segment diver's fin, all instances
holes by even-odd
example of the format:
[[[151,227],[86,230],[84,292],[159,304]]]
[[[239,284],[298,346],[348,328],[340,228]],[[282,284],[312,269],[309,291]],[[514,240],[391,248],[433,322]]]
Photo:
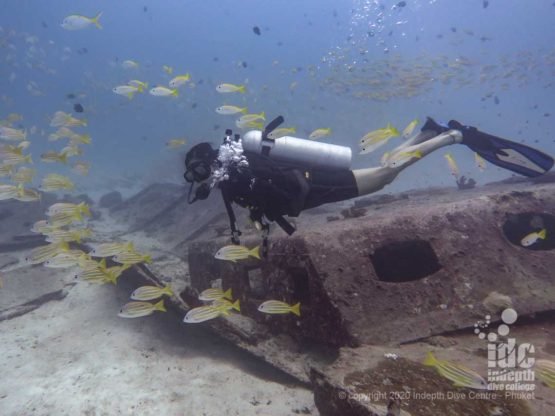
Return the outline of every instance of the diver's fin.
[[[273,120],[267,125],[262,133],[262,140],[268,140],[268,134],[272,132],[275,129],[281,124],[284,122],[284,118],[280,115]]]
[[[493,164],[528,177],[536,177],[544,174],[550,170],[553,166],[555,161],[552,157],[538,150],[525,145],[485,133],[478,130],[475,127],[465,126],[456,121],[452,120],[448,124],[449,128],[458,130],[462,132],[463,136],[462,144],[466,145],[489,162]]]

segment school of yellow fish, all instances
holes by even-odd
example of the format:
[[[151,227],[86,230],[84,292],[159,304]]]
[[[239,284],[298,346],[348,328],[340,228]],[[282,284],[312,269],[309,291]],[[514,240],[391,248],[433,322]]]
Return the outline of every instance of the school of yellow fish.
[[[460,88],[470,84],[477,72],[481,83],[490,88],[507,89],[512,78],[520,85],[528,83],[530,68],[534,70],[540,66],[528,53],[521,53],[515,65],[502,58],[498,64],[480,65],[464,57],[434,56],[409,60],[396,56],[384,60],[360,61],[356,64],[345,63],[347,52],[329,57],[331,75],[322,81],[322,86],[331,93],[351,95],[356,98],[383,101],[401,97],[413,97],[430,90],[435,82]],[[31,167],[33,160],[29,152],[37,127],[21,128],[23,116],[12,112],[0,121],[0,176],[5,183],[0,183],[0,201],[13,199],[24,202],[40,201],[42,192],[74,192],[77,186],[69,174],[88,175],[90,162],[72,159],[84,155],[84,146],[92,144],[92,137],[82,130],[87,127],[87,121],[62,111],[57,111],[51,116],[49,125],[54,130],[47,136],[52,148],[40,155],[41,162],[52,164],[52,171],[41,178],[39,189],[31,187],[38,172]],[[46,218],[33,224],[31,231],[43,235],[47,244],[31,250],[25,260],[30,264],[41,264],[50,268],[76,268],[75,279],[97,284],[116,283],[124,271],[135,265],[152,261],[150,254],[137,252],[132,242],[108,242],[97,244],[88,252],[83,251],[81,243],[94,237],[94,230],[87,225],[87,219],[91,217],[90,207],[85,203],[57,202],[46,209]],[[195,87],[188,71],[174,76],[174,67],[163,64],[162,71],[170,79],[149,89],[148,82],[134,79],[112,88],[113,93],[131,100],[146,91],[153,97],[178,98],[181,90]],[[201,292],[198,298],[204,305],[190,309],[183,319],[184,323],[199,323],[240,311],[240,299],[233,300],[231,289],[210,288]],[[237,117],[234,124],[241,130],[265,128],[266,112],[250,113],[245,101],[248,97],[247,85],[222,82],[215,87],[218,93],[242,98],[241,105],[223,104],[214,110],[219,115]],[[162,297],[176,297],[171,287],[143,286],[133,291],[130,301],[121,307],[118,316],[125,318],[136,318],[167,311]],[[479,374],[461,365],[438,359],[430,352],[424,362],[456,385],[482,390],[486,382]],[[390,122],[382,128],[368,132],[359,140],[360,154],[373,152],[395,137],[410,138],[419,122],[415,118],[400,132]],[[252,258],[260,260],[259,247],[251,248],[233,245],[220,248],[215,254],[216,259],[235,262]],[[291,314],[301,317],[301,304],[271,299],[259,304],[258,311],[268,314]],[[67,16],[60,25],[66,30],[101,29],[101,12],[93,17],[78,15]],[[47,74],[54,75],[57,71],[33,60],[46,53],[37,47],[38,38],[26,34],[25,42],[29,45],[26,63]],[[384,154],[381,159],[382,165],[393,168],[423,156],[420,152],[402,152],[394,155]],[[555,362],[537,359],[536,368],[539,378],[550,387],[555,388]],[[528,248],[546,239],[546,228],[522,236],[521,245]],[[268,138],[274,140],[296,133],[296,127],[281,127],[269,133]],[[333,135],[330,126],[312,129],[307,138],[316,140]],[[453,156],[445,154],[448,169],[457,181],[461,173]],[[179,137],[166,141],[167,149],[180,149],[188,143],[185,138]],[[130,75],[142,65],[128,58],[120,66]],[[44,95],[36,81],[29,80],[25,88],[33,96]],[[486,168],[485,160],[475,153],[476,167],[482,171]],[[555,63],[555,51],[543,57],[551,64]],[[10,51],[4,58],[7,64],[13,64],[14,56]],[[316,68],[312,66],[307,69],[311,78],[316,78]],[[288,86],[291,93],[299,86],[296,80]],[[15,82],[17,75],[13,71],[8,78],[8,82]],[[9,96],[1,95],[2,102],[10,102]],[[8,42],[15,34],[10,33],[2,42]],[[13,44],[8,43],[8,49],[14,50]],[[0,274],[0,289],[3,282]]]

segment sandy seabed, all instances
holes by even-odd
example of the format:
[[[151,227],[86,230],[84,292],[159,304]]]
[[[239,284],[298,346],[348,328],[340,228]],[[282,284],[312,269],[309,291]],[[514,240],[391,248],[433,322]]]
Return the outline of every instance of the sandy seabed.
[[[118,318],[117,311],[128,298],[110,285],[100,286],[80,282],[74,286],[67,286],[69,293],[63,300],[47,302],[33,311],[18,317],[0,322],[0,373],[0,412],[1,416],[42,415],[192,415],[196,416],[247,415],[268,415],[317,414],[312,393],[253,358],[198,327],[187,326],[170,312],[133,320]]]

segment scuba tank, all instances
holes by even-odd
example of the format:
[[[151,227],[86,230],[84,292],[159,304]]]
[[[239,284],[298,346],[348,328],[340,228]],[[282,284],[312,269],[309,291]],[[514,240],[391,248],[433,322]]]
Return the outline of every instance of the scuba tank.
[[[276,161],[288,162],[296,164],[301,164],[308,167],[317,167],[329,169],[350,169],[352,154],[351,148],[332,144],[328,144],[289,136],[285,136],[275,140],[266,139],[266,131],[252,130],[243,135],[242,140],[243,151],[266,156]]]

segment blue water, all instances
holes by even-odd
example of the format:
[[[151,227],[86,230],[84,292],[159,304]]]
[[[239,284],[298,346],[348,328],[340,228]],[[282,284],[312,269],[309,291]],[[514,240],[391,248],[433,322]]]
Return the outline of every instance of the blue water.
[[[41,173],[50,172],[69,173],[67,166],[40,164],[40,154],[48,149],[61,150],[61,142],[47,142],[47,135],[54,132],[48,121],[58,109],[71,114],[74,101],[84,105],[88,127],[75,130],[91,134],[93,141],[80,159],[92,162],[89,177],[70,176],[84,189],[118,187],[118,178],[127,177],[139,184],[155,180],[178,181],[182,173],[179,152],[165,149],[166,140],[187,137],[188,145],[207,140],[218,143],[226,127],[235,129],[233,116],[221,116],[213,110],[222,104],[247,105],[252,112],[265,111],[269,119],[283,114],[287,126],[295,126],[299,137],[306,137],[314,128],[331,127],[334,135],[323,141],[352,147],[356,155],[358,139],[368,132],[391,123],[401,130],[411,119],[432,116],[440,120],[456,119],[496,135],[524,142],[555,154],[554,131],[555,109],[553,103],[555,66],[554,29],[555,7],[552,0],[490,0],[486,9],[482,0],[408,0],[405,7],[397,7],[398,1],[244,1],[73,1],[4,0],[0,17],[0,120],[14,112],[23,115],[22,128],[38,127],[30,150]],[[412,167],[385,191],[441,185],[455,186],[440,149]],[[134,79],[165,86],[173,76],[189,72],[195,87],[185,86],[177,99],[138,94],[133,100],[113,94],[112,88]],[[461,146],[451,149],[463,173],[476,178],[479,184],[506,177],[510,174],[490,165],[484,174],[475,169],[472,152]],[[102,11],[102,31],[92,27],[75,32],[59,27],[65,16],[76,13],[91,17]],[[406,76],[425,73],[429,80],[411,96],[406,95]],[[219,94],[214,87],[223,82],[247,85],[247,94]],[[377,165],[382,152],[354,156],[353,167]],[[120,63],[129,58],[141,64],[138,69],[123,69]],[[377,89],[383,93],[381,99],[356,96],[361,91],[372,93]],[[174,75],[164,73],[162,65],[173,66]],[[82,98],[67,100],[67,93],[82,94]],[[261,28],[260,37],[253,32],[253,25]],[[484,65],[496,65],[495,70],[484,70]],[[371,87],[370,80],[379,80],[379,86]]]

